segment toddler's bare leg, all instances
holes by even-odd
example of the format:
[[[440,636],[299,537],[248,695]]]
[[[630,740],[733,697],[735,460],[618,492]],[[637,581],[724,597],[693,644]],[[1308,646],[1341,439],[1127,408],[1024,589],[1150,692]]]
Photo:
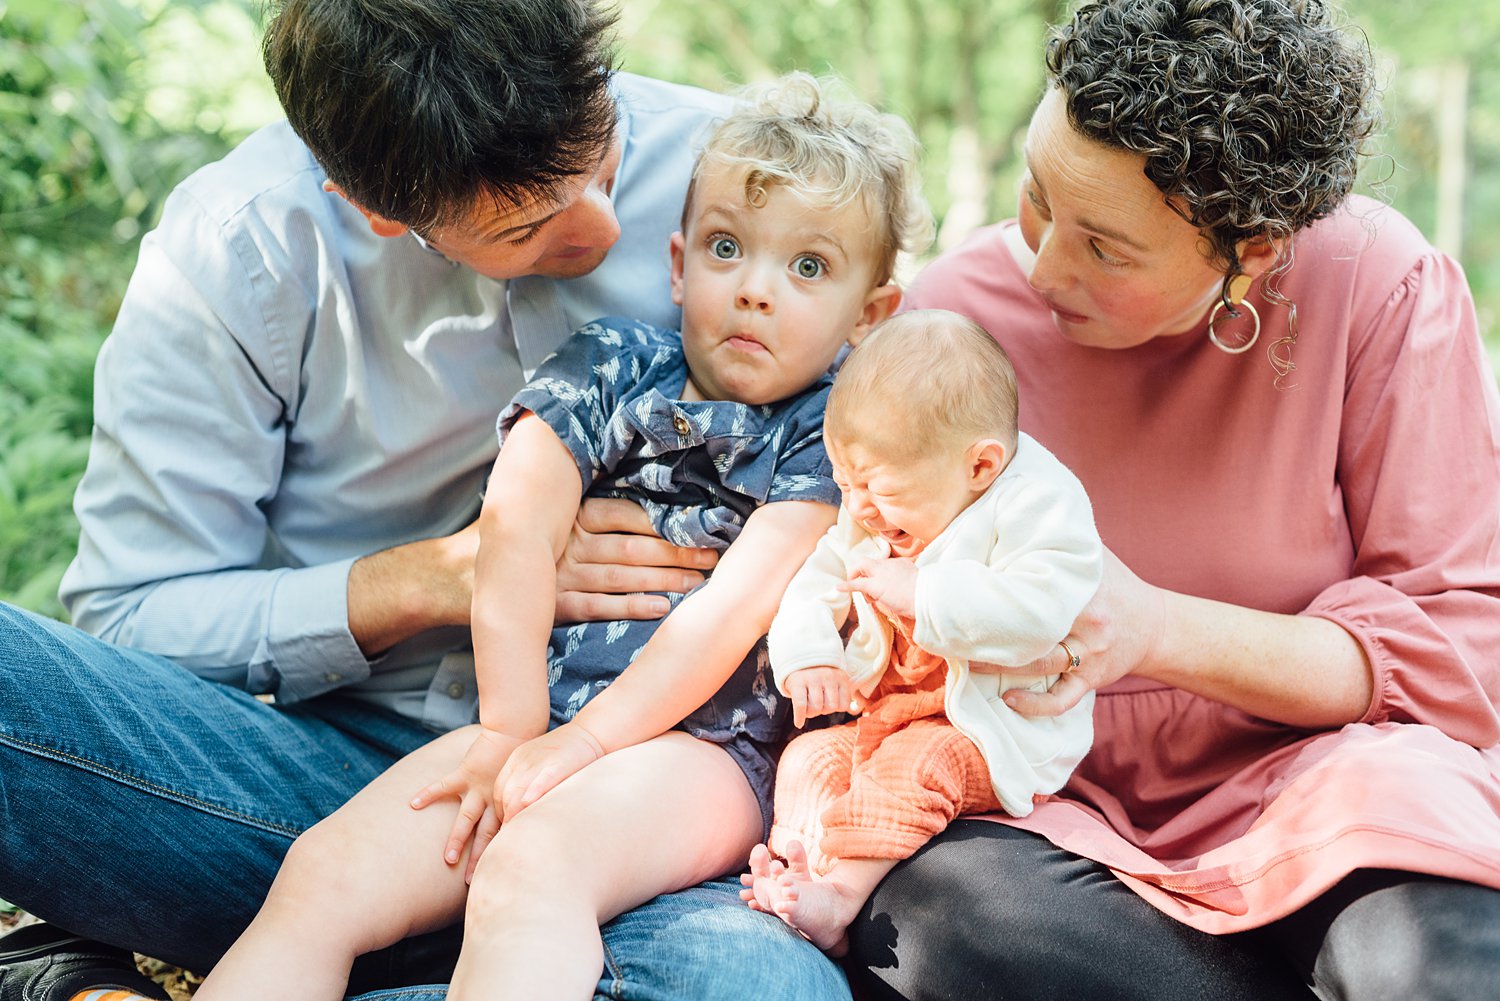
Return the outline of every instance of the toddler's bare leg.
[[[457,765],[473,741],[473,727],[448,733],[399,761],[328,818],[295,840],[259,913],[194,996],[202,1001],[250,1001],[269,997],[284,1001],[338,1001],[343,998],[351,965],[358,955],[393,944],[409,935],[446,926],[461,917],[466,888],[463,878],[467,859],[452,867],[443,862],[442,851],[457,810],[457,801],[438,802],[418,812],[407,804],[417,790]]]
[[[503,826],[476,869],[465,918],[465,944],[449,994],[450,1000],[589,1001],[604,967],[599,925],[659,894],[690,886],[733,869],[758,838],[762,825],[759,806],[742,772],[723,749],[677,731],[608,755],[574,775]]]

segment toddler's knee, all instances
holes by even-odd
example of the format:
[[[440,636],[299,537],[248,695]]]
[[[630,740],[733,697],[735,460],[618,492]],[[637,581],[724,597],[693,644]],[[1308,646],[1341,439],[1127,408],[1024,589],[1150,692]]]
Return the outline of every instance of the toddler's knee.
[[[340,851],[340,836],[333,826],[326,820],[303,832],[295,839],[283,859],[279,870],[278,883],[290,883],[296,885],[307,885],[313,876],[321,884],[341,868],[345,858]]]
[[[528,823],[524,813],[502,827],[479,861],[474,877],[474,886],[524,888],[553,884],[571,868],[586,864],[586,855],[580,855],[566,831],[545,823]]]
[[[607,837],[607,832],[578,830],[572,825],[545,822],[539,813],[534,820],[523,813],[503,827],[477,864],[467,900],[466,921],[477,925],[565,901],[585,905],[601,881],[594,862],[597,853],[590,848],[589,839]]]

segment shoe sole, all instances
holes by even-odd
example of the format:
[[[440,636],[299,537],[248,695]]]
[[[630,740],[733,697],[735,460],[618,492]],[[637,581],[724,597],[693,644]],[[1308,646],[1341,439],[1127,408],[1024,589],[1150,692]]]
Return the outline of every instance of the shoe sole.
[[[51,941],[44,944],[10,951],[0,951],[0,965],[7,965],[57,951],[68,946],[90,941],[80,936],[75,936]]]

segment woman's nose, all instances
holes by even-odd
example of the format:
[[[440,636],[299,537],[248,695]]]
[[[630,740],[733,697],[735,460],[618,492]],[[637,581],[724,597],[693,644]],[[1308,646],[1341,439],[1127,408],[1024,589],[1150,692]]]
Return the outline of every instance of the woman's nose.
[[[1052,237],[1051,229],[1047,226],[1039,235],[1034,253],[1035,259],[1028,280],[1030,286],[1038,292],[1045,293],[1060,290],[1066,283],[1066,270],[1060,248]]]

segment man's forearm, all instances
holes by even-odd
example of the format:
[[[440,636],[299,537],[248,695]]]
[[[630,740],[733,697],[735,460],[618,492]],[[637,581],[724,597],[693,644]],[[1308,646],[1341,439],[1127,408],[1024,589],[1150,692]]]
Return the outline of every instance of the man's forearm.
[[[472,526],[454,535],[410,543],[357,559],[349,573],[347,598],[349,629],[365,656],[375,656],[404,640],[434,627],[469,624],[477,534]]]

